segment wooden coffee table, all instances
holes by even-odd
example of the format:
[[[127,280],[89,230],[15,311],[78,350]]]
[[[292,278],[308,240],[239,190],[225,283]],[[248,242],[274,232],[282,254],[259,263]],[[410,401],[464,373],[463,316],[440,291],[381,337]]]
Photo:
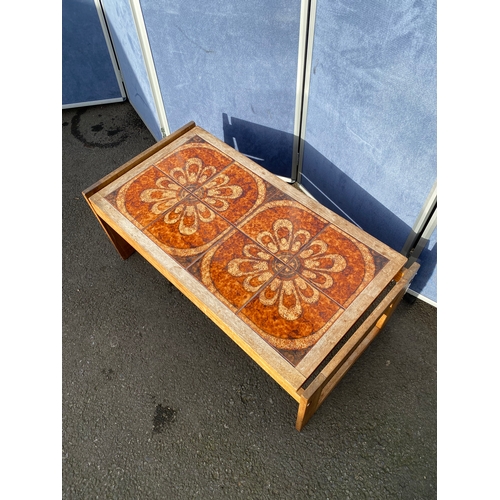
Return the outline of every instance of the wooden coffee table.
[[[296,427],[299,431],[384,325],[405,293],[418,268],[418,264],[405,268],[406,258],[269,172],[191,122],[85,190],[83,194],[103,228],[124,260],[136,250],[210,318],[299,403]]]

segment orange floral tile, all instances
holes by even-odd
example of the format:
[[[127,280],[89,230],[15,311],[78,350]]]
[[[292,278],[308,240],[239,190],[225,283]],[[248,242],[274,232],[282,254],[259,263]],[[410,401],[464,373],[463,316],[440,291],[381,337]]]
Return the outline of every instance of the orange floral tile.
[[[274,193],[274,187],[267,182],[240,165],[236,164],[232,164],[217,175],[208,181],[200,188],[193,193],[210,207],[232,223],[236,223],[252,212],[254,209],[263,203],[265,199],[269,197],[269,193]]]
[[[331,299],[306,282],[300,275],[290,268],[285,270],[281,275],[275,276],[270,283],[266,286],[248,303],[239,311],[238,316],[256,331],[261,337],[278,350],[303,350],[314,345],[341,314],[343,310]]]
[[[241,307],[253,297],[274,275],[273,262],[275,258],[242,233],[236,230],[228,235],[225,239],[208,250],[196,265],[190,266],[189,271],[193,274],[216,296],[235,311]]]
[[[156,219],[163,213],[183,199],[188,193],[158,169],[151,167],[135,178],[131,180],[106,197],[108,201],[114,205],[118,210],[137,226],[141,228],[145,227]]]
[[[144,233],[148,236],[167,253],[173,257],[184,266],[188,265],[204,252],[217,240],[229,231],[232,227],[229,223],[191,194],[188,194],[178,203],[145,229]]]
[[[280,259],[286,263],[294,255],[327,225],[327,221],[312,212],[302,205],[290,199],[282,199],[269,202],[260,207],[250,219],[242,224],[239,229]]]
[[[329,225],[320,233],[310,240],[308,244],[294,256],[294,264],[301,276],[308,282],[312,284],[345,308],[349,305],[373,279],[376,269],[372,251],[362,243],[333,226]]]
[[[192,192],[197,189],[223,169],[235,160],[225,155],[207,143],[202,142],[200,143],[189,143],[179,147],[171,154],[157,162],[155,166],[174,180],[182,187]]]

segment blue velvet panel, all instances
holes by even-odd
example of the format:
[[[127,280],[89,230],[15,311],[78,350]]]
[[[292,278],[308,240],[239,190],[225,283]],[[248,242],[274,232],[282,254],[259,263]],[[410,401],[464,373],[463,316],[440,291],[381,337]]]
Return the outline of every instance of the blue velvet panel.
[[[102,0],[112,40],[124,82],[128,99],[136,111],[156,140],[160,140],[162,136],[158,117],[138,37],[130,5],[128,0]]]
[[[300,0],[276,0],[272,2],[265,0],[234,0],[230,2],[221,0],[170,0],[166,2],[155,0],[140,0],[170,129],[174,130],[191,120],[245,154],[252,156],[274,173],[287,177],[291,176],[300,11]]]
[[[302,184],[317,198],[332,209],[354,221],[365,230],[397,250],[401,250],[436,179],[436,1],[390,0],[352,0],[348,2],[318,0],[306,132]]]
[[[421,253],[418,260],[421,266],[410,287],[411,290],[437,303],[437,227],[432,234],[427,245]]]
[[[62,0],[62,104],[67,106],[95,101],[118,99],[122,97],[111,59],[95,5],[94,0]]]

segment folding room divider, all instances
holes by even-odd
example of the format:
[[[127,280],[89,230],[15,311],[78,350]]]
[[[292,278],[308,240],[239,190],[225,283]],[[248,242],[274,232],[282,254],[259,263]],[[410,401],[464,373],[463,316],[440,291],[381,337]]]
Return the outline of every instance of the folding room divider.
[[[191,120],[268,170],[300,187],[303,191],[401,253],[418,258],[421,268],[409,292],[437,305],[436,150],[436,1],[418,4],[408,1],[370,2],[352,1],[348,7],[343,2],[322,0],[235,0],[231,2],[184,0],[95,0],[101,7],[129,101],[157,141]],[[77,8],[72,0],[64,0],[64,8]],[[77,73],[73,67],[63,71],[63,76]],[[64,25],[72,15],[62,16]],[[96,77],[102,87],[104,79]]]

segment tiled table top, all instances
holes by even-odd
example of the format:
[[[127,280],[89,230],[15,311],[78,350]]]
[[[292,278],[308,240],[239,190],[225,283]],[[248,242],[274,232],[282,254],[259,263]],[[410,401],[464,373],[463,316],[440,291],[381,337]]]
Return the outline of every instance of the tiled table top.
[[[285,373],[285,377],[294,388],[311,373],[383,288],[387,285],[407,259],[271,174],[197,126],[182,137],[107,186],[90,199],[101,215],[130,240],[138,243],[158,269],[175,282],[216,320],[255,357],[262,359],[265,366]]]

